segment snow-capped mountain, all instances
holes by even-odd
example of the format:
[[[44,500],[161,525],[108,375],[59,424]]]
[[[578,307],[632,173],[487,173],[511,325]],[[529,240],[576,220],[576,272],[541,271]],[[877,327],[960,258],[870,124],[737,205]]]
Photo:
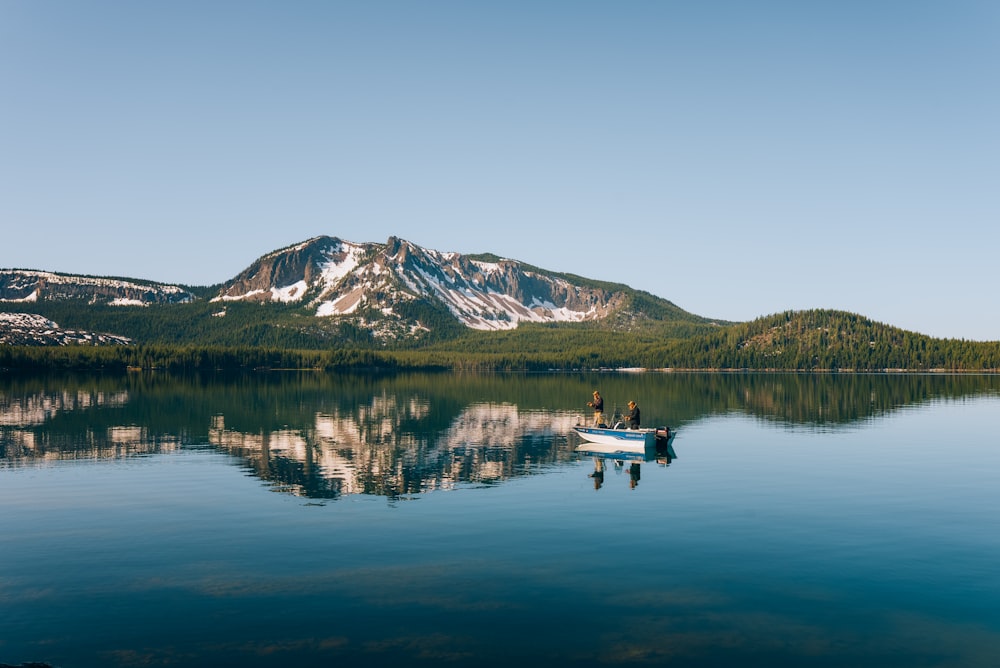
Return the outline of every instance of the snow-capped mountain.
[[[187,302],[194,300],[194,295],[177,286],[148,282],[138,282],[134,280],[71,275],[43,271],[12,269],[0,269],[0,302],[32,303],[41,300],[79,299],[89,303],[100,303],[127,306]]]
[[[522,323],[599,322],[620,331],[636,330],[650,323],[673,322],[698,327],[717,323],[683,310],[667,300],[620,285],[552,272],[490,254],[470,255],[428,249],[392,236],[384,243],[357,243],[330,236],[319,236],[264,255],[218,289],[205,286],[183,287],[136,279],[83,276],[22,269],[0,269],[0,312],[35,311],[28,314],[60,321],[69,329],[112,331],[124,341],[221,345],[316,346],[380,342],[384,344],[419,339],[441,340],[460,335],[462,329],[512,330]],[[34,336],[13,335],[14,321],[0,322],[0,334],[7,330],[12,340],[36,341]],[[148,321],[131,310],[137,307],[152,307]],[[252,308],[245,303],[273,304],[275,308]],[[90,339],[97,343],[118,341]]]
[[[515,260],[497,259],[488,261],[472,256],[429,250],[392,236],[386,243],[355,243],[332,237],[322,236],[265,255],[225,285],[214,301],[257,301],[302,303],[319,316],[341,316],[353,314],[377,314],[381,317],[403,319],[399,306],[420,299],[443,305],[457,320],[468,327],[485,330],[513,329],[521,322],[571,322],[600,319],[620,308],[625,298],[623,291],[575,284],[559,276],[532,269]],[[412,322],[410,328],[422,328],[420,322]]]

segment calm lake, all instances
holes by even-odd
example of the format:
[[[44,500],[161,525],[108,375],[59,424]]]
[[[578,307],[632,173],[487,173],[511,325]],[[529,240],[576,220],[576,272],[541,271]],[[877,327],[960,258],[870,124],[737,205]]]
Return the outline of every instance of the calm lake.
[[[971,375],[573,374],[488,376],[441,374],[339,375],[308,373],[184,377],[140,373],[125,375],[0,376],[0,663],[44,662],[65,668],[104,666],[523,665],[594,666],[997,666],[1000,661],[1000,377]],[[594,388],[603,392],[608,412],[634,398],[641,407],[644,426],[672,425],[676,458],[619,464],[579,453],[573,425],[589,417],[586,405]]]

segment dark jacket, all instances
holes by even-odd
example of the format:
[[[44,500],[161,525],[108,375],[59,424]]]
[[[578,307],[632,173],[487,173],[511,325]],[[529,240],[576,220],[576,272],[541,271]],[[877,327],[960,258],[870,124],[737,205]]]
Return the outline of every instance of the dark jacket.
[[[637,405],[624,415],[628,423],[628,427],[632,429],[637,429],[640,425],[640,411]]]

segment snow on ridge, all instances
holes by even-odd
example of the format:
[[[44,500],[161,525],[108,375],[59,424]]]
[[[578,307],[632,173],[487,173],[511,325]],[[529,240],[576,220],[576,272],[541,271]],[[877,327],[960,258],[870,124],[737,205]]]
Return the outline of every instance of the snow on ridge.
[[[155,289],[164,293],[175,294],[186,292],[177,285],[150,282],[143,284],[124,279],[59,274],[52,272],[33,270],[0,269],[0,273],[13,276],[18,275],[42,279],[51,284],[72,284],[103,287],[114,287],[141,290]]]
[[[9,303],[24,303],[37,302],[39,297],[38,290],[37,287],[32,293],[22,298],[10,299],[0,299],[0,302]]]
[[[396,299],[409,300],[415,298],[409,292],[392,287],[391,282],[387,282],[387,276],[393,274],[393,270],[386,267],[378,260],[364,264],[360,264],[360,257],[368,251],[362,247],[354,247],[349,261],[345,260],[336,284],[327,284],[327,291],[312,302],[317,305],[316,316],[326,316],[345,315],[353,313],[365,305],[376,307],[388,314],[396,315],[379,304],[381,300],[378,295],[394,295],[389,300]],[[412,292],[420,294],[421,290],[408,280],[404,280]],[[344,280],[348,276],[353,276],[353,281],[349,283]],[[407,279],[406,274],[401,274],[402,279]],[[351,271],[342,271],[348,267]]]
[[[534,297],[531,304],[532,309],[538,308],[543,309],[552,314],[552,319],[563,322],[577,322],[582,321],[597,315],[597,309],[592,307],[585,311],[574,310],[567,307],[557,307],[552,301],[542,301]]]
[[[418,294],[422,292],[421,288],[413,279],[408,272],[403,271],[400,266],[397,270],[397,274],[407,287],[409,289]],[[432,280],[437,283],[436,279],[429,279]]]
[[[304,279],[290,285],[281,288],[272,286],[270,290],[271,294],[271,301],[279,301],[285,303],[299,300],[308,288],[308,285]]]
[[[363,300],[363,290],[360,288],[356,288],[345,294],[340,296],[335,299],[321,302],[316,309],[316,316],[325,316],[344,315],[352,313],[358,309]]]
[[[413,267],[414,277],[409,272],[401,273],[401,277],[411,290],[424,293],[429,289],[442,301],[452,314],[468,327],[483,330],[506,330],[516,328],[520,322],[579,322],[597,314],[594,308],[583,311],[557,306],[552,301],[532,297],[530,304],[524,304],[509,294],[481,288],[478,281],[467,282],[467,278],[461,274],[449,276],[447,285],[420,265]],[[497,263],[473,262],[478,269],[484,267],[489,271],[502,271],[502,266]],[[542,278],[562,287],[573,287],[566,280]],[[426,287],[423,291],[415,280],[418,276]],[[457,286],[459,279],[467,285]]]
[[[260,294],[264,294],[266,290],[260,289],[254,289],[242,295],[228,295],[224,294],[216,297],[210,300],[211,302],[224,301],[237,301],[247,299]]]
[[[587,314],[564,308],[558,308],[553,304],[546,307],[526,306],[510,295],[497,292],[447,290],[441,289],[441,298],[456,317],[465,325],[475,329],[486,330],[504,330],[516,328],[520,322],[579,321],[586,318]]]
[[[471,260],[471,263],[479,269],[481,273],[488,274],[499,273],[502,269],[500,262],[490,262],[475,260]]]
[[[357,268],[364,250],[361,246],[341,241],[340,245],[329,252],[335,252],[347,247],[345,259],[339,262],[332,257],[322,266],[321,275],[324,285],[328,287],[333,287],[342,279]]]
[[[561,322],[577,322],[582,321],[595,314],[594,308],[585,312],[571,310],[564,307],[549,309],[553,320]]]

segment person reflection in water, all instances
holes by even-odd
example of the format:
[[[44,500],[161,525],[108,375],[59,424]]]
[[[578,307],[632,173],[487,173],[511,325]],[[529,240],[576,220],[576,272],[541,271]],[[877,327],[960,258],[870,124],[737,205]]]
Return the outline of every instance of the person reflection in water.
[[[629,480],[630,489],[635,489],[639,481],[640,477],[640,462],[631,462],[629,469],[630,482]]]
[[[593,473],[588,475],[593,479],[595,491],[596,490],[600,489],[604,481],[604,459],[601,457],[594,457],[594,464],[595,468]]]

